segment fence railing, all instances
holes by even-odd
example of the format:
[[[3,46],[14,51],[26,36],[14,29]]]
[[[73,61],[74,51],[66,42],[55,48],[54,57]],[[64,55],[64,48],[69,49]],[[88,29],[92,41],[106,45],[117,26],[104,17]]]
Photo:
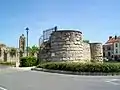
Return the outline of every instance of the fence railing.
[[[39,41],[39,45],[40,47],[42,43],[48,41],[51,35],[54,31],[57,31],[57,26],[54,27],[43,31],[43,35],[40,36]]]

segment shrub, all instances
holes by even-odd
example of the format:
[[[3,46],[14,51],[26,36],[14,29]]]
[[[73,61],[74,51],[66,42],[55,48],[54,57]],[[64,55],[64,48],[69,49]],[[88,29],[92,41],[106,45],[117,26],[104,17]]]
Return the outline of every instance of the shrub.
[[[41,64],[36,67],[41,68],[49,69],[60,70],[68,71],[81,72],[100,72],[109,73],[116,72],[120,72],[120,63],[79,63],[71,62],[73,63],[65,62],[49,62],[47,63]]]
[[[35,57],[24,57],[20,58],[20,67],[28,67],[35,66],[37,63],[37,58]]]

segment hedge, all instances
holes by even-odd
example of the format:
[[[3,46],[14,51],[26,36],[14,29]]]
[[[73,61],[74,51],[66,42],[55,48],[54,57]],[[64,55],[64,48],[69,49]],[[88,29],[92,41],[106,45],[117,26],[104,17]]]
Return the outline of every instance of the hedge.
[[[79,63],[71,62],[73,63],[63,62],[48,62],[50,63],[41,64],[36,67],[41,68],[47,69],[60,70],[66,71],[81,72],[98,72],[109,73],[116,72],[120,72],[120,63]]]
[[[37,58],[35,57],[23,57],[21,58],[20,59],[20,67],[29,67],[37,65]]]

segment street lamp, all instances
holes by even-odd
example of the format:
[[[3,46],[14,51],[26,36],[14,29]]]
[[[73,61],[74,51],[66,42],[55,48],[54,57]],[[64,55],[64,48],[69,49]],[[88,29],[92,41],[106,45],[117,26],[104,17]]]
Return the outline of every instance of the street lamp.
[[[28,34],[29,28],[28,27],[24,30],[26,30],[27,36],[27,57],[28,55]]]

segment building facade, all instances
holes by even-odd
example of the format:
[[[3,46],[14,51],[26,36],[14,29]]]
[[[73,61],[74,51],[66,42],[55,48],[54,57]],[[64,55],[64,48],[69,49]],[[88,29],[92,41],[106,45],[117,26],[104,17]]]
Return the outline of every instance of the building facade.
[[[120,58],[120,36],[113,36],[115,37],[110,36],[106,43],[103,45],[103,56],[110,60],[119,60]]]

